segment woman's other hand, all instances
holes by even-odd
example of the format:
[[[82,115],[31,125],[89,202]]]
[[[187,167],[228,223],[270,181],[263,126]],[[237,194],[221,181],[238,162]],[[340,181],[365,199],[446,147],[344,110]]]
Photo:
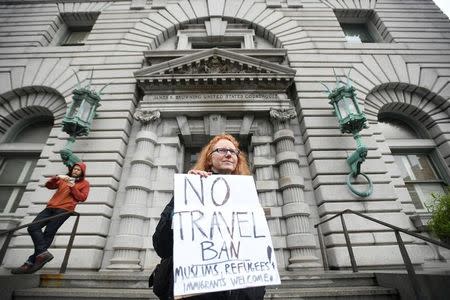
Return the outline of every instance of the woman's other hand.
[[[201,177],[205,177],[205,178],[212,174],[212,172],[209,172],[201,170],[200,170],[193,169],[188,171],[188,174],[195,175],[200,175]]]

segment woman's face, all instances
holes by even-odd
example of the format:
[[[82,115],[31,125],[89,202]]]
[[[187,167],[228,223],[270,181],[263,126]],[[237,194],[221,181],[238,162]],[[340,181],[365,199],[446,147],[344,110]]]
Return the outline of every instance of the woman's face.
[[[212,149],[211,157],[212,169],[213,172],[221,174],[231,174],[236,168],[238,160],[238,156],[239,152],[238,151],[232,142],[226,139],[221,139],[216,143]]]

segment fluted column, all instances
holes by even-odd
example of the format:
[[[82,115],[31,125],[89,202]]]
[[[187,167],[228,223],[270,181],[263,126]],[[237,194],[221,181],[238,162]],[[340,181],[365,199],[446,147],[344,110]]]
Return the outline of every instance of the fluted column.
[[[281,214],[282,207],[278,200],[277,189],[278,191],[278,183],[275,174],[275,158],[273,154],[272,145],[273,138],[271,133],[266,135],[253,135],[251,138],[251,147],[253,151],[253,162],[252,164],[258,192],[258,197],[262,206],[265,210],[267,223],[270,231],[278,267],[280,269],[285,269],[288,263],[288,259],[290,255],[289,251],[286,247],[286,237],[283,229],[284,221]],[[269,122],[270,129],[272,127]]]
[[[154,165],[154,148],[157,141],[156,130],[160,121],[160,112],[140,109],[134,114],[134,118],[142,124],[136,138],[136,150],[131,161],[131,166],[129,176],[126,187],[126,194],[125,199],[119,214],[120,220],[119,231],[112,245],[113,251],[113,256],[107,269],[136,270],[142,269],[139,256],[140,251],[144,250],[144,240],[143,231],[145,220],[148,219],[146,202],[151,188],[150,176]]]
[[[294,134],[289,125],[290,120],[296,118],[296,113],[294,108],[280,110],[276,109],[271,109],[270,114],[274,129],[274,143],[276,147],[276,163],[279,169],[279,188],[282,192],[283,202],[282,214],[286,221],[287,236],[286,241],[287,247],[290,251],[289,268],[320,267],[319,258],[316,255],[316,245],[309,221],[309,208],[307,204],[304,200],[304,178],[300,175],[299,157],[294,148]]]

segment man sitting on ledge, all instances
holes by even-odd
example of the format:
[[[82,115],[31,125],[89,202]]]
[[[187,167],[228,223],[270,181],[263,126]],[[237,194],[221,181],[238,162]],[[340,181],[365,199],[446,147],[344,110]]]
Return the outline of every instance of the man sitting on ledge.
[[[79,162],[71,167],[67,175],[58,175],[51,178],[46,182],[45,186],[49,189],[55,189],[57,190],[47,204],[46,208],[37,215],[33,222],[61,214],[67,212],[73,212],[78,202],[84,202],[88,197],[90,186],[89,182],[85,179],[86,169],[86,164]],[[34,252],[22,266],[11,270],[12,274],[28,274],[33,273],[42,268],[48,262],[53,259],[53,255],[47,250],[51,244],[57,231],[64,222],[69,218],[70,214],[65,215],[46,221],[37,224],[29,225],[28,231],[33,241],[35,250]],[[45,225],[45,232],[41,231]]]

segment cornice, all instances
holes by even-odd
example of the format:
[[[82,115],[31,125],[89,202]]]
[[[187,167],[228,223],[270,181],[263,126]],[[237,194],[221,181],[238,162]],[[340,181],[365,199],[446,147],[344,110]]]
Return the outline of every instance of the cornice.
[[[232,52],[267,61],[279,64],[283,63],[286,60],[287,50],[282,48],[276,48],[272,49],[228,49],[224,51]],[[144,56],[148,64],[152,65],[174,59],[197,53],[200,51],[192,48],[188,50],[160,50],[144,51]]]

